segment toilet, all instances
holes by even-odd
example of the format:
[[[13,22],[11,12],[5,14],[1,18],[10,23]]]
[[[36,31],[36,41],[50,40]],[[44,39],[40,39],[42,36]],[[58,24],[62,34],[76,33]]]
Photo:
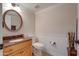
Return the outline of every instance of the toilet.
[[[40,43],[37,39],[38,38],[33,38],[32,46],[33,48],[33,55],[36,56],[42,56],[43,54],[43,52],[42,52],[44,49],[44,44]]]
[[[44,45],[42,43],[39,42],[33,43],[32,47],[33,45],[33,54],[36,56],[42,56],[43,55],[42,51],[44,50]]]

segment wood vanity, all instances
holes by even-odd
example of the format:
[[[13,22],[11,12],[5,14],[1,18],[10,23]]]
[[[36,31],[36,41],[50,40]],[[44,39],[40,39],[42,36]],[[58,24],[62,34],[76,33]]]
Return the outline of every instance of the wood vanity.
[[[32,56],[32,39],[24,38],[24,35],[23,34],[20,34],[20,35],[5,36],[3,37],[3,54],[4,56]],[[5,27],[6,29],[11,32],[15,32],[21,29],[22,25],[23,25],[23,21],[22,21],[22,18],[21,15],[17,11],[11,9],[11,10],[8,10],[4,12],[4,14],[3,14],[3,27]],[[11,22],[10,24],[7,21]],[[21,39],[21,41],[20,40]],[[18,22],[17,22],[18,21]],[[16,24],[17,23],[17,24]],[[8,25],[9,25],[9,26]],[[14,40],[14,41],[13,41]]]
[[[3,55],[6,56],[32,56],[32,39],[28,39],[22,38],[23,40],[19,42],[8,43],[7,39],[6,41],[5,39],[4,37],[4,40],[3,51]],[[10,38],[10,37],[9,36],[9,38]],[[7,43],[6,44],[6,42],[7,42]]]

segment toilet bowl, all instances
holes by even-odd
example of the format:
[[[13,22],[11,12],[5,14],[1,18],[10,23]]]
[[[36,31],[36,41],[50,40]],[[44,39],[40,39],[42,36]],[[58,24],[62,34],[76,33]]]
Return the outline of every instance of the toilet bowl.
[[[42,56],[43,53],[42,52],[44,48],[44,45],[42,43],[38,42],[32,44],[33,48],[33,54],[36,56]]]
[[[39,42],[39,40],[37,36],[33,36],[32,39],[32,45],[33,49],[32,47],[33,53],[33,55],[36,56],[42,56],[42,52],[44,49],[44,44]]]

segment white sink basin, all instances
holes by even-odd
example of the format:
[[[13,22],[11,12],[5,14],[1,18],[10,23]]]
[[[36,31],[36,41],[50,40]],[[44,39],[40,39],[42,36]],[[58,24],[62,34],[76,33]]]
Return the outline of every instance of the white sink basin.
[[[10,42],[19,42],[24,40],[22,39],[18,39],[9,41]]]

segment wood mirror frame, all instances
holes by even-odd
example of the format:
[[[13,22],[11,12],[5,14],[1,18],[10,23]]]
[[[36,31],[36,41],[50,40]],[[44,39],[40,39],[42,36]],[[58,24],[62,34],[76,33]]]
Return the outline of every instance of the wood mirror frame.
[[[13,10],[8,10],[4,12],[3,15],[3,21],[4,27],[8,30],[12,32],[20,30],[23,24],[22,17],[21,16],[17,11]],[[19,27],[20,28],[18,28],[15,30],[11,30],[7,25],[5,21],[5,17],[7,13],[8,12],[11,11],[18,13],[17,14],[20,18],[21,23]]]

